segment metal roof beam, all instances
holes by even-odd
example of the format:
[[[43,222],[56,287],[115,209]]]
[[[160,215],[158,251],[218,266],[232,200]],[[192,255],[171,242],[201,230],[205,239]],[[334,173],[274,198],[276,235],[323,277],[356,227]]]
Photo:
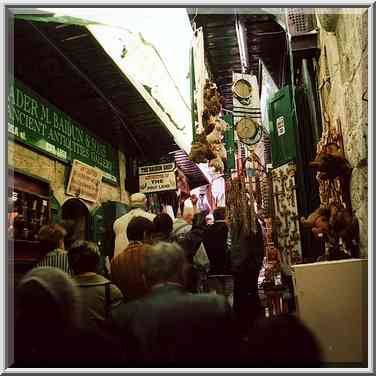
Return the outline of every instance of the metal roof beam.
[[[90,78],[77,67],[53,42],[39,27],[35,25],[31,21],[27,21],[42,37],[78,74],[95,90],[98,94],[109,106],[114,112],[117,116],[120,122],[130,136],[132,140],[143,157],[146,157],[143,149],[135,138],[132,133],[126,125],[122,116],[126,117],[120,110],[116,108],[113,104],[101,90],[92,82]]]

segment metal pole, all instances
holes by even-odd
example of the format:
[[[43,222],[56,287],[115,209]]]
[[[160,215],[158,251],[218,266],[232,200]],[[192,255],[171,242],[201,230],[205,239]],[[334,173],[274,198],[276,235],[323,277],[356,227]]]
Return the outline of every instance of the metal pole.
[[[309,109],[312,125],[314,143],[317,144],[320,138],[319,134],[317,118],[316,105],[315,101],[314,92],[312,86],[311,78],[309,72],[307,59],[303,58],[302,61],[302,68],[305,90],[308,102]]]

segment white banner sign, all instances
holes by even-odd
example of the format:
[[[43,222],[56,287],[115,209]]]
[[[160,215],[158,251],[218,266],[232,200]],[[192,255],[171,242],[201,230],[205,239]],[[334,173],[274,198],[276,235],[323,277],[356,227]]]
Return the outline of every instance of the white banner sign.
[[[158,191],[177,190],[175,171],[175,163],[168,163],[166,164],[155,165],[149,166],[144,166],[139,168],[139,176],[140,192],[145,193],[160,192]]]
[[[66,193],[69,195],[75,196],[82,199],[93,202],[97,202],[99,198],[103,173],[104,172],[96,168],[88,165],[78,160],[74,160],[73,162],[69,180]]]
[[[285,127],[284,118],[285,117],[281,116],[276,119],[276,124],[277,132],[278,136],[285,134]]]

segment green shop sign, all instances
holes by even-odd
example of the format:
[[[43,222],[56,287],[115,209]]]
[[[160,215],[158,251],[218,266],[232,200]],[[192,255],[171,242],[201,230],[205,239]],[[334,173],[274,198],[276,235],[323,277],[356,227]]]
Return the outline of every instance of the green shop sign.
[[[30,90],[17,80],[13,80],[10,84],[8,100],[8,135],[21,142],[39,150],[64,162],[70,162],[76,159],[98,168],[104,172],[104,178],[116,183],[118,180],[118,168],[116,151],[110,144],[100,141],[91,133],[78,125],[64,113]]]

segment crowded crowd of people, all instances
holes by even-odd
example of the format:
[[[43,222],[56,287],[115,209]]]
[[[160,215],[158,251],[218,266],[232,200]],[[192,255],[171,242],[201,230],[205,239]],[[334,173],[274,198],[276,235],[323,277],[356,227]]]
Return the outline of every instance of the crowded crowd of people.
[[[320,349],[313,335],[294,315],[281,315],[266,319],[259,299],[257,282],[264,255],[262,230],[260,224],[254,236],[244,237],[231,231],[231,223],[226,217],[226,208],[216,208],[213,213],[214,223],[209,226],[204,219],[206,214],[188,207],[175,222],[167,213],[155,215],[145,211],[145,195],[138,193],[131,196],[131,211],[116,220],[113,226],[115,237],[114,253],[105,275],[97,273],[101,255],[96,243],[78,239],[67,247],[64,242],[67,232],[62,224],[50,224],[40,228],[39,239],[44,255],[35,267],[21,279],[16,292],[15,343],[15,365],[21,367],[153,367],[158,366],[199,367],[314,367],[320,365]],[[224,282],[229,275],[234,279],[233,302],[229,300]]]

